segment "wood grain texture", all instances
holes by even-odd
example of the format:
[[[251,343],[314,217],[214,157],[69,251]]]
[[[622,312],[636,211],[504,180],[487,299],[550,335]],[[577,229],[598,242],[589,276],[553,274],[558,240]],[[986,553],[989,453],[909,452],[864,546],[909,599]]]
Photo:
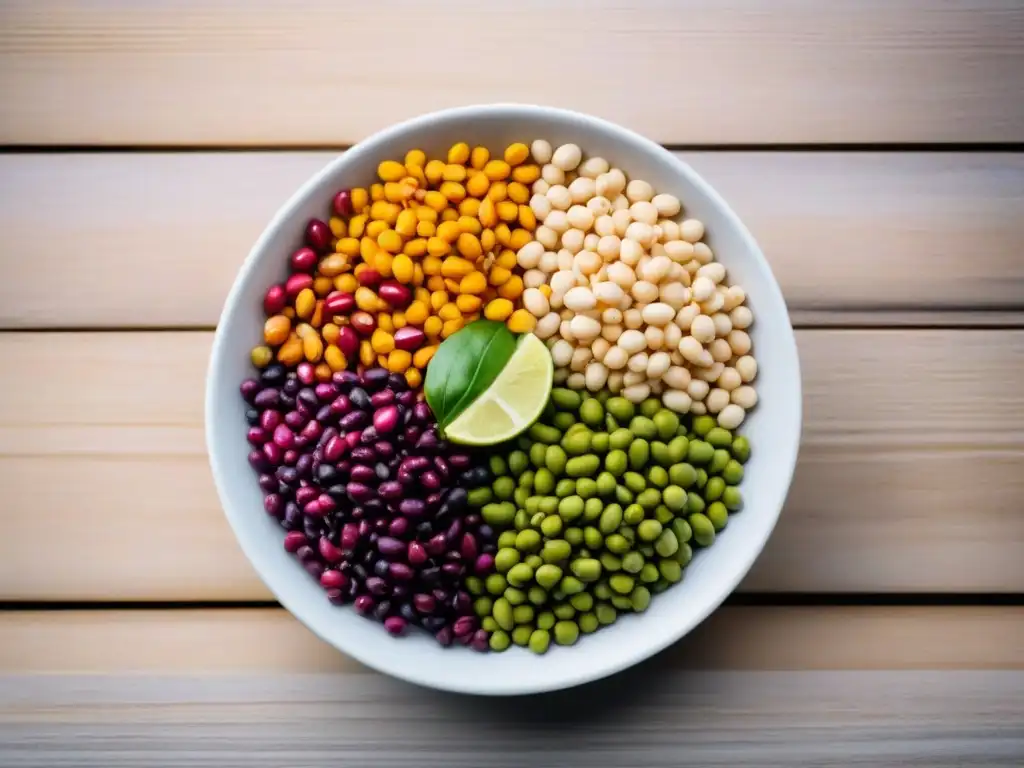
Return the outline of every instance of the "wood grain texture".
[[[925,0],[832,0],[792,0],[767,7],[755,0],[677,0],[493,3],[485,6],[465,0],[418,4],[387,0],[368,4],[306,0],[298,6],[278,0],[220,0],[189,8],[119,0],[87,5],[66,0],[9,0],[0,14],[0,141],[14,144],[231,145],[330,145],[353,142],[394,121],[443,107],[484,102],[527,102],[564,106],[611,118],[665,143],[999,142],[1024,140],[1024,10],[1015,0],[961,0],[939,4]],[[588,87],[596,56],[615,59]]]
[[[0,614],[0,765],[20,768],[68,765],[110,768],[191,765],[221,768],[263,766],[411,765],[477,768],[484,766],[769,766],[1016,766],[1024,753],[1024,704],[1019,695],[1024,679],[1024,610],[1017,608],[724,608],[669,650],[631,670],[581,688],[528,698],[486,699],[427,691],[376,674],[339,655],[281,610],[15,612]]]
[[[1024,394],[1019,385],[1020,360],[1024,360],[1024,331],[802,331],[797,334],[804,374],[805,418],[800,460],[787,506],[770,543],[742,588],[754,591],[843,592],[1018,592],[1024,589],[1024,570],[1018,553],[1024,541],[1024,520],[1019,509],[1024,493]],[[270,597],[241,555],[222,516],[209,473],[202,434],[202,395],[210,335],[206,333],[10,333],[0,336],[0,392],[0,480],[6,496],[0,511],[0,597],[12,600],[121,600],[266,599]],[[45,530],[45,551],[25,543]],[[59,364],[62,377],[33,375]]]
[[[680,155],[723,194],[757,237],[783,287],[795,324],[1019,323],[1024,302],[1024,261],[1019,246],[1024,238],[1024,155],[1012,153],[688,153]],[[130,327],[213,327],[240,263],[278,206],[310,176],[336,156],[332,153],[46,154],[0,155],[0,227],[5,233],[0,262],[0,326],[17,328]],[[64,235],[53,234],[57,220]]]
[[[694,631],[646,665],[663,669],[768,670],[1024,670],[1024,607],[744,607],[727,605],[714,613]],[[375,673],[336,651],[281,608],[248,609],[11,611],[0,613],[0,676],[27,673],[99,675],[133,673],[168,675],[288,673]]]

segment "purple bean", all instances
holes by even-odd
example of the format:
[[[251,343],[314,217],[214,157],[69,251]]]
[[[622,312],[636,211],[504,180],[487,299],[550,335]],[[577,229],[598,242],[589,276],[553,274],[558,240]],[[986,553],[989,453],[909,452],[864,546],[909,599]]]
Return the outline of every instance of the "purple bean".
[[[424,423],[430,422],[432,418],[432,414],[428,405],[425,401],[420,401],[415,404],[413,408],[414,417],[415,417],[417,421]]]
[[[391,612],[391,603],[387,600],[383,600],[377,604],[373,610],[372,615],[379,621],[383,622]]]
[[[258,408],[264,409],[267,408],[273,408],[279,404],[280,400],[280,393],[278,389],[274,388],[267,388],[256,394],[253,400],[253,404]]]
[[[255,447],[259,448],[268,440],[268,432],[260,427],[251,427],[247,432],[247,441]]]
[[[307,539],[303,533],[293,531],[286,534],[284,538],[284,548],[287,552],[294,553],[302,546],[307,544]]]
[[[453,469],[462,470],[469,468],[471,461],[471,457],[466,454],[453,454],[448,457],[448,463]]]
[[[264,456],[270,464],[270,465],[275,467],[283,462],[283,450],[277,443],[269,442],[262,445],[262,451]]]
[[[476,540],[471,533],[464,533],[461,542],[460,553],[463,559],[468,562],[476,559],[478,553],[478,549]]]
[[[346,603],[345,592],[341,589],[327,589],[326,594],[328,599],[333,605],[340,606]]]
[[[352,405],[348,397],[344,395],[340,395],[332,401],[329,407],[334,414],[338,416],[343,416],[349,413],[352,409]]]
[[[450,471],[447,462],[440,456],[435,456],[433,462],[436,472],[441,481],[446,482],[450,479]]]
[[[343,556],[343,551],[337,547],[326,537],[321,537],[318,544],[319,553],[327,563],[341,563]]]
[[[332,382],[342,391],[346,391],[359,381],[359,377],[357,373],[347,370],[332,373]]]
[[[410,472],[404,468],[400,467],[397,472],[396,475],[397,480],[401,485],[406,486],[413,484],[416,480],[415,476]]]
[[[413,604],[417,611],[424,614],[432,614],[436,608],[436,601],[432,595],[426,594],[416,594],[413,599]]]
[[[336,386],[331,383],[317,383],[314,389],[314,393],[318,400],[325,403],[328,403],[334,399],[338,394],[338,390]]]
[[[434,636],[436,641],[443,647],[447,647],[451,645],[453,641],[453,634],[451,629],[447,627],[443,627],[436,632]]]
[[[312,385],[315,380],[315,368],[310,362],[303,362],[298,365],[296,371],[296,375],[299,381],[307,385]]]
[[[425,514],[427,506],[425,502],[419,499],[410,498],[401,500],[399,507],[400,514],[413,517],[420,517]]]
[[[396,517],[389,520],[387,529],[389,534],[390,535],[397,538],[404,536],[408,533],[409,524],[407,519],[402,517]]]
[[[337,462],[348,448],[344,440],[340,436],[335,435],[327,443],[324,449],[324,460],[331,463]]]
[[[370,576],[365,581],[366,588],[372,595],[381,596],[387,594],[388,590],[387,582],[382,578],[375,576]]]
[[[375,408],[380,408],[392,404],[395,400],[395,393],[391,390],[385,389],[373,394],[370,399],[371,405]]]
[[[387,386],[396,392],[402,393],[403,392],[413,390],[407,390],[408,385],[405,378],[402,374],[392,373],[388,377],[387,382]]]
[[[391,432],[398,426],[399,418],[399,410],[397,406],[393,405],[388,405],[381,408],[374,413],[373,420],[373,425],[378,434],[386,434]]]
[[[463,616],[456,620],[452,627],[453,632],[456,637],[462,637],[470,634],[474,632],[476,628],[476,618],[472,616]]]
[[[342,550],[350,552],[354,550],[359,540],[359,534],[358,525],[351,523],[346,523],[342,528],[340,537],[340,541]]]
[[[337,570],[332,569],[328,569],[323,571],[320,578],[321,585],[325,588],[330,589],[340,589],[348,585],[349,579],[344,574]]]
[[[436,434],[433,430],[427,430],[416,440],[415,449],[419,451],[433,451],[438,449],[440,442]]]
[[[376,455],[373,449],[366,446],[361,445],[352,449],[350,453],[350,457],[353,461],[366,463],[375,461]]]
[[[374,442],[373,449],[377,456],[382,459],[391,459],[395,454],[395,448],[393,444],[383,440],[375,443]]]
[[[486,630],[480,629],[472,636],[472,640],[470,646],[474,650],[480,652],[486,652],[489,648],[489,634]]]
[[[426,469],[430,466],[430,460],[423,456],[409,456],[403,460],[400,466],[400,470],[404,470],[411,473],[419,473]]]
[[[428,470],[428,471],[423,472],[419,479],[422,486],[426,489],[434,491],[442,487],[442,482],[437,473]]]
[[[339,422],[339,427],[346,432],[350,432],[364,428],[369,423],[369,417],[364,411],[352,411],[342,417]]]
[[[401,483],[397,481],[387,481],[380,484],[378,488],[378,493],[382,499],[390,501],[401,499],[404,491]]]
[[[303,563],[304,567],[310,575],[317,579],[321,577],[324,567],[319,561],[311,560]]]
[[[286,450],[292,447],[295,442],[295,435],[289,427],[284,424],[280,424],[275,429],[273,435],[273,441],[281,448]]]
[[[336,415],[332,413],[329,405],[322,405],[315,414],[315,419],[323,424],[329,424],[337,421]]]
[[[481,554],[476,559],[474,566],[474,570],[476,574],[482,576],[490,574],[493,570],[494,566],[494,557],[490,554]]]
[[[400,404],[407,407],[413,407],[416,402],[416,392],[412,390],[406,390],[399,393],[396,397],[396,401]]]
[[[381,559],[374,562],[372,568],[373,573],[377,576],[386,579],[390,576],[390,563],[383,559]]]
[[[259,478],[259,485],[262,490],[268,493],[276,491],[279,486],[279,481],[275,474],[261,474]]]
[[[379,434],[375,427],[371,425],[362,430],[360,437],[360,445],[370,445],[374,443],[378,440]]]
[[[404,634],[407,627],[407,623],[402,617],[395,616],[384,619],[384,628],[393,636],[399,636]]]
[[[298,450],[291,449],[284,452],[283,463],[290,467],[295,467],[300,457]]]
[[[317,501],[322,514],[327,516],[335,510],[337,505],[334,499],[330,495],[323,493],[318,496]]]
[[[300,429],[307,423],[308,419],[304,415],[297,411],[293,410],[286,413],[284,417],[284,423],[289,427],[293,429]]]
[[[348,396],[353,406],[361,411],[367,410],[371,407],[370,398],[366,391],[359,387],[353,387],[349,392]]]
[[[317,489],[310,486],[304,486],[299,488],[296,492],[295,498],[297,503],[303,506],[312,501],[319,495]]]
[[[325,514],[320,505],[318,500],[312,500],[303,507],[304,514],[308,516],[318,517]]]
[[[359,613],[363,615],[369,614],[373,609],[375,604],[373,598],[368,595],[359,595],[354,602],[354,609]]]
[[[377,540],[376,545],[379,552],[386,557],[397,557],[405,553],[406,549],[406,545],[398,539],[386,536],[382,536]]]
[[[454,577],[458,577],[462,576],[465,570],[464,566],[458,563],[452,562],[448,562],[441,566],[442,571],[447,574]]]
[[[407,551],[407,558],[410,564],[417,566],[421,565],[427,561],[428,557],[427,552],[421,543],[414,541],[409,543]]]
[[[299,457],[295,465],[296,470],[301,478],[308,478],[312,473],[312,468],[313,460],[311,455],[305,454]]]
[[[442,533],[434,536],[428,541],[424,545],[427,553],[433,557],[437,557],[443,554],[447,546],[447,537]]]
[[[374,494],[374,490],[364,484],[356,482],[349,482],[347,485],[347,493],[352,502],[357,503],[364,503],[370,500]]]
[[[267,513],[268,514],[275,517],[280,517],[284,508],[284,502],[280,495],[274,493],[265,495],[264,500],[264,508]]]
[[[414,570],[408,565],[403,563],[395,562],[390,564],[390,574],[392,578],[402,581],[409,581],[413,579],[415,575]]]
[[[383,368],[377,367],[365,370],[361,375],[361,379],[364,384],[375,389],[382,388],[387,384],[390,372]]]
[[[406,445],[415,445],[415,444],[422,432],[421,428],[414,426],[407,426],[404,431],[403,436]]]
[[[353,465],[350,471],[350,481],[365,485],[370,485],[376,482],[376,476],[372,468],[361,464]]]
[[[257,396],[261,393],[263,387],[261,383],[255,379],[245,379],[240,386],[240,392],[244,400],[251,404],[259,405],[256,401]]]
[[[446,533],[446,537],[448,540],[453,542],[458,541],[462,533],[462,521],[459,519],[454,519],[450,525]]]
[[[322,425],[314,419],[308,422],[302,430],[300,434],[308,441],[313,442],[317,441],[321,434],[323,429]]]
[[[297,529],[302,523],[303,517],[301,508],[296,502],[288,502],[285,507],[284,524],[288,530],[292,531]]]
[[[294,373],[290,373],[282,387],[282,393],[293,398],[297,394],[301,387],[301,384]]]

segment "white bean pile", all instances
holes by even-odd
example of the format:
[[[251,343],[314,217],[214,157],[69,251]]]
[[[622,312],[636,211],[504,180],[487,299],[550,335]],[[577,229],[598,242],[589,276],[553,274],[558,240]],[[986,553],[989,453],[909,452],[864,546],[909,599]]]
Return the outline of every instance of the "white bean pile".
[[[525,271],[524,307],[539,320],[534,333],[547,342],[556,367],[555,382],[576,389],[607,390],[638,403],[652,395],[660,396],[664,405],[679,413],[716,414],[722,427],[735,430],[758,399],[752,383],[758,373],[747,330],[754,320],[742,288],[726,282],[726,270],[703,241],[704,225],[697,219],[680,218],[682,204],[673,194],[656,194],[649,182],[633,179],[601,157],[584,158],[580,147],[569,143],[556,148],[539,139],[530,146],[534,160],[543,166],[541,178],[533,184],[530,205],[539,223],[532,241],[518,250],[517,262]],[[549,296],[539,288],[549,285]]]

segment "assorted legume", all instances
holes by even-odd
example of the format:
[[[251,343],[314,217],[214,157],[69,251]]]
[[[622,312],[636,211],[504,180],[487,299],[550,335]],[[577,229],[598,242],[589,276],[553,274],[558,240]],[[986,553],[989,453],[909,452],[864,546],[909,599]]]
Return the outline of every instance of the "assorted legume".
[[[754,321],[742,288],[727,283],[725,267],[715,261],[700,220],[683,217],[680,201],[569,143],[558,147],[541,140],[512,144],[494,158],[485,147],[456,144],[440,159],[416,150],[378,165],[376,184],[336,192],[328,219],[308,221],[302,246],[287,256],[289,277],[265,291],[263,341],[250,352],[257,374],[242,383],[252,464],[264,495],[264,510],[286,530],[283,545],[322,586],[329,600],[379,621],[392,636],[420,626],[442,643],[500,652],[515,645],[543,655],[553,645],[570,646],[626,613],[643,613],[655,595],[681,580],[696,548],[709,547],[744,503],[739,487],[752,447],[736,430],[756,403],[757,364],[747,331]],[[421,390],[425,370],[441,341],[481,316],[545,339],[556,367],[556,386],[544,416],[516,440],[486,452],[465,452],[443,440]]]

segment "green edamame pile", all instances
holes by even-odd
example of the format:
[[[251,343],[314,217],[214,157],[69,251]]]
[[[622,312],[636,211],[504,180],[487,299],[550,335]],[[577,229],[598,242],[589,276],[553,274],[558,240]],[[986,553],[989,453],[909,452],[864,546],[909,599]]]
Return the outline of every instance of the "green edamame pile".
[[[494,573],[484,579],[470,578],[468,586],[494,651],[506,650],[513,643],[544,654],[552,643],[572,646],[580,636],[615,622],[620,613],[645,611],[654,595],[681,580],[696,547],[708,547],[743,503],[739,487],[750,451],[749,441],[719,426],[713,416],[681,417],[652,397],[637,406],[622,397],[555,388],[543,417],[516,441],[498,447],[490,459],[493,484],[469,492],[469,501],[499,534]]]

